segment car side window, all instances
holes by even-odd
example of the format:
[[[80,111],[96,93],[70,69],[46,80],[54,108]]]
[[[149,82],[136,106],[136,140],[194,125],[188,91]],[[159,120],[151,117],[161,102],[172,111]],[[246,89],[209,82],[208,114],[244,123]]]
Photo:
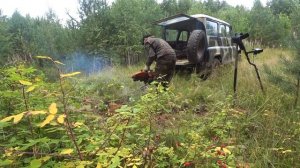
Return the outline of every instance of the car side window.
[[[231,30],[229,26],[226,26],[226,33],[227,37],[231,37]]]
[[[220,24],[219,29],[219,35],[222,37],[226,37],[227,34],[225,25]]]
[[[176,30],[167,29],[166,32],[166,41],[176,41],[178,33],[178,31]]]
[[[179,41],[187,41],[188,39],[188,32],[186,31],[181,31],[180,38],[179,36]]]
[[[212,36],[218,36],[218,24],[215,22],[210,21],[206,21],[206,29],[207,35]]]

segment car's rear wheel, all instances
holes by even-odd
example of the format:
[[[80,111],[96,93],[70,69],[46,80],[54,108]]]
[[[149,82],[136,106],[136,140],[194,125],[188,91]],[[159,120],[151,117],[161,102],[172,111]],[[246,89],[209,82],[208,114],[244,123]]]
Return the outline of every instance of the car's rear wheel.
[[[221,62],[219,58],[214,58],[213,62],[212,63],[212,69],[214,69],[221,65]]]
[[[221,60],[218,58],[214,58],[214,59],[211,64],[211,65],[205,68],[200,74],[200,78],[203,80],[205,80],[209,77],[214,73],[215,70],[216,72],[217,66],[218,68],[221,64]]]
[[[202,60],[203,62],[205,51],[205,41],[206,35],[204,31],[202,30],[194,30],[191,34],[188,41],[187,46],[187,57],[189,62],[194,63],[200,63]]]

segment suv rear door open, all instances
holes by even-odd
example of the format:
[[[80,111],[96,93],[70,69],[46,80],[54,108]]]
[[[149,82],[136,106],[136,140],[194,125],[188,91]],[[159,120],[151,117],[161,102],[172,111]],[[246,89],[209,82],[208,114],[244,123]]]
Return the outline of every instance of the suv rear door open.
[[[211,66],[216,60],[221,63],[225,63],[232,62],[234,57],[237,53],[237,49],[234,45],[233,47],[230,39],[230,35],[231,27],[229,23],[213,17],[201,14],[194,15],[190,16],[184,14],[180,14],[157,21],[156,24],[162,27],[162,35],[163,39],[167,41],[172,47],[175,50],[177,58],[176,67],[178,69],[189,67],[187,68],[207,67]]]

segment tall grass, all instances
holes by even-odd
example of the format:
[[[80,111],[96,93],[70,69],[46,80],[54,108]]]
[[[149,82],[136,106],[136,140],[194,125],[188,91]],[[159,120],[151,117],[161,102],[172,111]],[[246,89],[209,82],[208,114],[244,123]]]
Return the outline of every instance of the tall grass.
[[[238,72],[237,103],[233,108],[245,115],[238,120],[239,124],[235,125],[235,131],[232,138],[235,139],[235,145],[239,146],[238,153],[238,157],[254,167],[300,167],[300,163],[297,161],[300,157],[300,140],[300,131],[299,127],[300,123],[299,110],[291,108],[293,103],[293,96],[274,85],[267,80],[267,75],[262,67],[265,65],[280,73],[280,57],[290,57],[292,52],[280,49],[265,49],[263,53],[254,58],[250,59],[257,64],[266,93],[265,95],[261,92],[254,68],[248,64],[244,56],[239,63]],[[204,121],[209,115],[195,116],[195,112],[204,107],[204,112],[209,114],[216,107],[218,102],[226,102],[227,98],[233,96],[233,64],[222,65],[222,66],[215,70],[208,80],[202,81],[195,73],[190,76],[175,75],[170,86],[170,90],[176,95],[175,101],[180,107],[184,108],[186,113],[174,114],[175,115],[180,115],[179,119],[183,119]],[[120,94],[136,100],[143,92],[140,88],[144,85],[140,82],[133,82],[130,75],[140,70],[143,66],[133,66],[131,67],[113,67],[91,77],[84,79],[84,83],[95,85],[104,81],[115,81],[122,84],[123,89],[122,93],[111,93],[114,94]],[[182,126],[180,121],[175,123],[179,129]],[[189,130],[188,125],[185,129]],[[104,85],[98,85],[99,88]]]

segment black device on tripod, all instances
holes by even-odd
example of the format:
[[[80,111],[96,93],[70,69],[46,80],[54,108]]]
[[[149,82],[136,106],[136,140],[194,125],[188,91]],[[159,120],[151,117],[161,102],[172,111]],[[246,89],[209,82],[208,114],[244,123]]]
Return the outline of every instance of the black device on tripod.
[[[249,34],[247,33],[244,34],[243,33],[237,34],[233,37],[232,38],[232,42],[236,44],[239,48],[239,52],[240,54],[243,50],[249,64],[255,68],[256,74],[259,81],[260,87],[263,93],[265,93],[264,90],[261,80],[258,70],[257,66],[252,62],[250,61],[249,54],[253,54],[255,56],[260,53],[263,52],[263,49],[257,48],[250,51],[246,51],[246,49],[243,43],[243,40],[249,37]],[[236,95],[237,77],[238,58],[236,58],[235,62],[234,79],[234,95]]]

